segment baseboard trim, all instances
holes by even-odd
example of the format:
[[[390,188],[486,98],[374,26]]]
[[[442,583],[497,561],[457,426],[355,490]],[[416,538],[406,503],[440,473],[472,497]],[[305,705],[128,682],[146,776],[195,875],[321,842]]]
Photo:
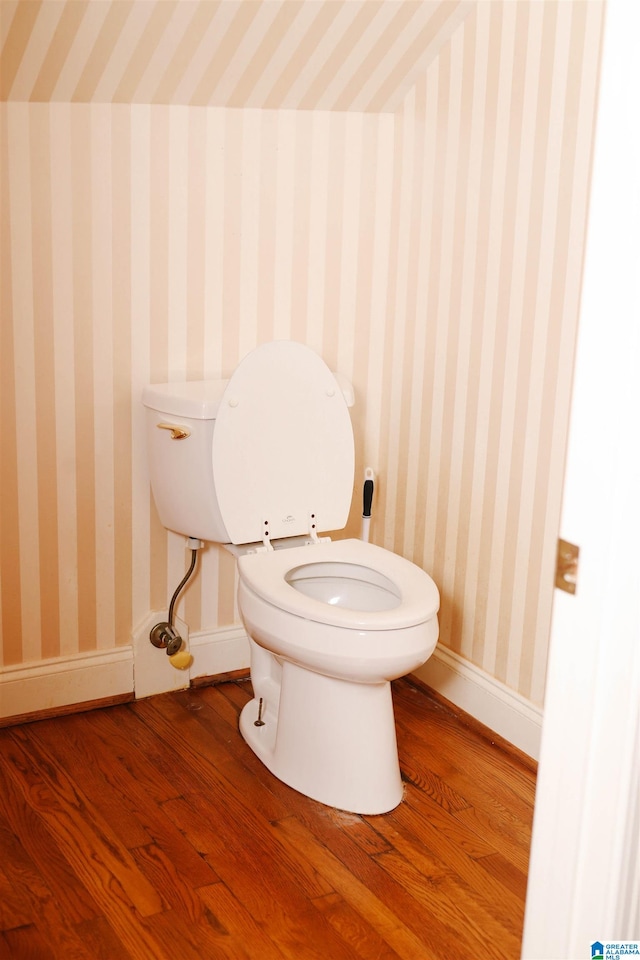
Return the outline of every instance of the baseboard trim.
[[[51,713],[75,704],[110,699],[133,693],[133,660],[131,646],[43,660],[31,665],[4,666],[0,675],[0,721],[38,713]]]
[[[228,673],[247,668],[249,664],[249,643],[244,629],[237,624],[196,632],[189,631],[188,625],[176,618],[175,627],[193,658],[190,667],[185,670],[175,669],[164,650],[155,648],[149,641],[149,630],[156,623],[167,621],[168,611],[152,611],[133,632],[132,645],[134,664],[134,686],[136,699],[188,687],[194,679]]]
[[[0,728],[4,728],[49,719],[111,707],[133,702],[135,698],[133,692],[93,700],[85,701],[38,710],[28,713],[14,715],[4,718],[0,717]]]
[[[222,674],[232,674],[237,671],[249,669],[250,663],[249,640],[242,626],[230,626],[191,634],[189,644],[194,659],[190,671],[190,681],[205,677],[216,677]]]
[[[103,701],[105,705],[117,698],[139,698],[186,687],[194,680],[246,670],[249,666],[249,644],[244,628],[235,625],[189,634],[185,624],[178,624],[193,656],[191,668],[185,671],[173,669],[163,650],[156,649],[149,642],[149,626],[163,618],[161,614],[151,613],[136,632],[131,645],[104,651],[95,651],[1,668],[0,673],[0,726],[20,722],[25,718],[33,719],[34,714],[43,717],[69,712],[75,706]]]
[[[135,680],[135,642],[130,646],[41,661],[35,664],[4,667],[0,674],[0,723],[36,713],[49,714],[76,705],[131,695],[138,697],[173,689],[177,681],[185,687],[191,682],[247,670],[249,666],[249,643],[243,627],[234,625],[190,634],[188,642],[194,661],[187,672],[170,670],[162,651],[151,649],[149,654],[168,677],[159,680],[152,690],[148,685],[148,676],[141,676],[139,661]],[[432,689],[535,760],[539,757],[542,710],[468,661],[444,647],[437,647],[431,658],[413,674]],[[148,633],[144,638],[145,649],[148,645]]]
[[[438,693],[533,759],[539,759],[542,718],[542,709],[529,701],[469,661],[440,645],[429,660],[414,672],[415,676]]]

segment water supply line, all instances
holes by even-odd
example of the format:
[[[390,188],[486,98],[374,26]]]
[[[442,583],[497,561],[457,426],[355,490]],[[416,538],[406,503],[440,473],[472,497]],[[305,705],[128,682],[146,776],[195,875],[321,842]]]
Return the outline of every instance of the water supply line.
[[[362,517],[361,540],[369,542],[369,531],[372,509],[372,502],[374,490],[374,473],[371,467],[367,467],[364,474],[363,497],[363,512]]]
[[[204,544],[199,539],[189,537],[186,544],[191,550],[192,555],[188,570],[178,585],[174,592],[169,605],[168,620],[157,624],[151,629],[149,637],[150,641],[155,647],[165,649],[173,665],[179,669],[185,669],[192,663],[192,658],[188,651],[183,649],[183,640],[177,632],[174,626],[174,612],[176,603],[180,594],[192,575],[196,565],[198,552]]]

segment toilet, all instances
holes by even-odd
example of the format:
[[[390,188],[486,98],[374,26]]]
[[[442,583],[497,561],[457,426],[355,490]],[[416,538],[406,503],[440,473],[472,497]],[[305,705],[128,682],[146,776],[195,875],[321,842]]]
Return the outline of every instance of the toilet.
[[[190,537],[225,545],[238,558],[238,608],[249,638],[253,697],[241,711],[240,732],[252,751],[276,777],[306,796],[344,811],[371,815],[390,811],[403,799],[390,681],[413,671],[431,656],[438,639],[439,592],[428,574],[410,561],[362,539],[331,539],[323,534],[346,527],[354,484],[354,443],[349,408],[353,403],[353,388],[308,347],[288,340],[262,344],[246,356],[229,379],[149,385],[144,390],[151,485],[160,520],[166,528]]]

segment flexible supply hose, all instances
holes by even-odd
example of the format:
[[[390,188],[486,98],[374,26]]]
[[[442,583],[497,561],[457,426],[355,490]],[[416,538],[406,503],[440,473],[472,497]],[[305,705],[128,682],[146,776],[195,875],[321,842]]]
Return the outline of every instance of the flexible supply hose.
[[[174,608],[178,598],[182,590],[190,578],[194,570],[197,559],[198,549],[192,549],[192,557],[190,565],[185,575],[176,589],[173,595],[169,606],[168,621],[169,625],[173,628]]]
[[[178,669],[188,669],[193,659],[190,653],[183,646],[183,640],[174,628],[174,612],[176,603],[181,592],[192,575],[196,565],[198,550],[203,546],[202,542],[194,538],[189,538],[187,542],[192,551],[191,561],[187,571],[174,592],[169,606],[168,621],[158,623],[151,629],[149,637],[150,641],[154,646],[165,649],[172,665]]]

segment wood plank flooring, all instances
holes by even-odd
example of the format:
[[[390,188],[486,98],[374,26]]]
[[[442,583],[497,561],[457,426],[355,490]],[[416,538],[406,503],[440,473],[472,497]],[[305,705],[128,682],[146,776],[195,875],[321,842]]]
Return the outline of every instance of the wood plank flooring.
[[[319,960],[391,960],[468,960],[477,957],[519,958],[535,783],[534,765],[515,751],[506,751],[429,692],[404,678],[393,685],[400,757],[406,798],[393,812],[380,816],[358,816],[330,809],[296,793],[269,774],[238,734],[238,714],[251,694],[250,682],[229,682],[0,730],[0,957],[10,960],[205,960],[209,958]]]

